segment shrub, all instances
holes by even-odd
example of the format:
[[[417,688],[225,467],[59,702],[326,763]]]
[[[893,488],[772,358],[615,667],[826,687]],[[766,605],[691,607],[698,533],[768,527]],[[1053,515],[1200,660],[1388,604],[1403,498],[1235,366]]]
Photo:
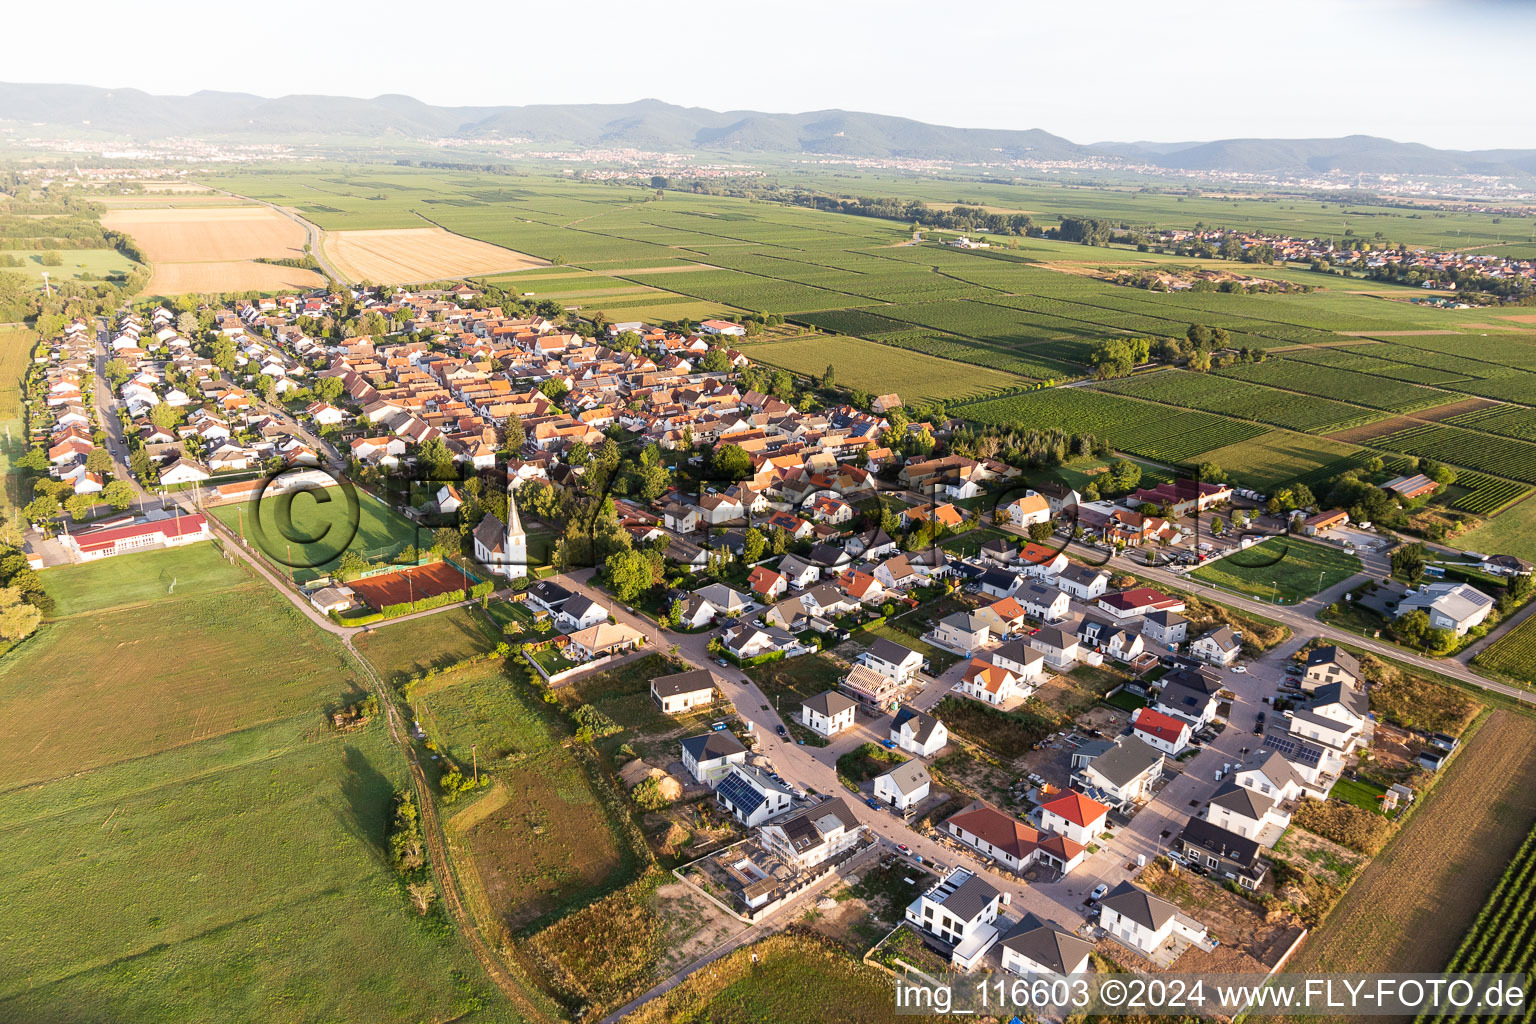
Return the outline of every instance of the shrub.
[[[1363,853],[1372,855],[1379,851],[1391,833],[1390,824],[1386,818],[1350,803],[1333,799],[1322,801],[1306,799],[1295,813],[1292,819],[1296,824],[1326,838]]]

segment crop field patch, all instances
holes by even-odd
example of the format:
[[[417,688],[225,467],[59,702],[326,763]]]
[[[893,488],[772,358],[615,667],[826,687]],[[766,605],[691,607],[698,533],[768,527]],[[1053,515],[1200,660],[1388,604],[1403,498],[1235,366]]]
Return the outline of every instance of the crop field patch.
[[[1452,393],[1409,383],[1389,380],[1340,368],[1298,364],[1282,358],[1259,363],[1234,366],[1219,372],[1223,375],[1287,390],[1395,412],[1410,412],[1458,400]]]
[[[1234,483],[1268,493],[1281,484],[1320,471],[1360,452],[1358,447],[1329,439],[1276,429],[1232,445],[1205,452],[1200,461],[1213,461],[1228,473]]]
[[[348,281],[369,281],[382,284],[401,284],[509,272],[548,265],[544,260],[434,227],[423,228],[328,232],[322,242],[328,257]]]
[[[1020,386],[1024,382],[1011,374],[955,362],[854,337],[842,336],[812,336],[780,342],[762,342],[749,347],[752,360],[805,376],[820,376],[831,364],[837,384],[879,395],[896,389],[906,402],[950,401],[971,398]]]
[[[301,257],[307,234],[300,224],[267,207],[261,206],[242,206],[216,209],[163,209],[107,211],[101,218],[103,227],[129,234],[153,263],[182,263],[249,260],[259,257]]]
[[[1323,924],[1311,935],[1287,969],[1298,972],[1435,972],[1443,969],[1506,865],[1536,821],[1536,788],[1528,784],[1536,765],[1536,720],[1514,711],[1494,711],[1464,743],[1461,752],[1396,837],[1367,865]]]
[[[441,668],[493,650],[502,637],[476,605],[438,612],[406,622],[378,625],[355,637],[354,646],[388,684],[396,685],[413,676],[420,675],[433,668]]]
[[[1369,441],[1370,445],[1406,454],[1431,458],[1536,485],[1536,444],[1512,438],[1496,437],[1456,427],[1437,424],[1419,424]]]
[[[1163,370],[1095,384],[1098,390],[1245,419],[1255,419],[1292,430],[1321,433],[1379,418],[1382,413],[1326,398],[1294,394],[1224,376],[1179,370]]]
[[[187,294],[211,294],[240,291],[272,293],[310,290],[324,285],[325,279],[314,271],[242,260],[186,263],[156,263],[144,294],[171,296]]]

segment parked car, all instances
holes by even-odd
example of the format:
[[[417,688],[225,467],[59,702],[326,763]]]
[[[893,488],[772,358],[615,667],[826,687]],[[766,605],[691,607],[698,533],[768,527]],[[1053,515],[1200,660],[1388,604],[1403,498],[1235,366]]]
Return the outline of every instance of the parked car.
[[[787,737],[788,733],[786,726],[782,724],[779,724],[776,729],[777,733],[781,737]]]
[[[1230,668],[1231,673],[1244,674],[1248,672],[1247,667],[1242,665],[1235,665]]]
[[[887,749],[894,750],[897,748],[897,744],[888,738],[881,741],[881,745]]]
[[[1253,731],[1255,735],[1262,735],[1266,719],[1266,713],[1262,711],[1258,711],[1256,718],[1256,723]]]
[[[1094,887],[1088,898],[1088,902],[1092,903],[1096,903],[1104,897],[1107,893],[1109,888],[1106,883],[1100,883]]]
[[[1187,858],[1177,850],[1171,849],[1165,853],[1169,860],[1177,864],[1185,865],[1189,864]]]
[[[719,658],[715,660],[718,666],[725,667],[729,667],[729,662],[723,658]]]
[[[712,731],[725,731],[728,727],[727,721],[719,721],[712,724]]]

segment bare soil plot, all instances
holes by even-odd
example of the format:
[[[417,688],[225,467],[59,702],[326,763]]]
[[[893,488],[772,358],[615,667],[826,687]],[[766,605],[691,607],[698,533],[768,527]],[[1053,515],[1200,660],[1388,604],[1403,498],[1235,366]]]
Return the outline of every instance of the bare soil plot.
[[[1456,416],[1493,407],[1502,404],[1493,400],[1482,398],[1471,398],[1464,400],[1458,401],[1420,411],[1415,414],[1416,418],[1437,422],[1446,420]]]
[[[300,224],[267,207],[257,206],[236,206],[216,209],[112,209],[102,217],[103,227],[124,232],[133,237],[150,261],[156,264],[248,260],[258,258],[297,258],[302,256],[307,233]]]
[[[1500,709],[1483,722],[1447,770],[1447,774],[1384,850],[1368,865],[1326,921],[1310,936],[1289,969],[1300,972],[1327,971],[1413,972],[1442,970],[1536,816],[1536,790],[1527,782],[1536,767],[1536,718]]]
[[[1332,440],[1353,443],[1363,443],[1373,438],[1383,436],[1418,425],[1420,421],[1413,416],[1399,415],[1366,424],[1337,431],[1324,435]]]
[[[350,280],[394,284],[454,278],[548,266],[547,262],[532,256],[452,233],[436,227],[328,232],[323,243],[326,253],[338,272]]]

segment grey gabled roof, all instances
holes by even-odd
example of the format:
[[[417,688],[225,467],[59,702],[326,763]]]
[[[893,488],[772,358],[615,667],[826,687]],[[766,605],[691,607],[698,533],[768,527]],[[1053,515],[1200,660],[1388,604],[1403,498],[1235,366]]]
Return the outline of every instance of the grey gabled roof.
[[[962,921],[970,921],[983,911],[999,894],[993,886],[977,875],[972,875],[959,886],[938,902],[948,911]]]
[[[926,744],[935,729],[940,723],[937,718],[916,709],[908,705],[902,705],[893,722],[893,731],[899,733],[908,722],[913,723],[913,738],[920,744]]]
[[[1201,819],[1192,819],[1186,825],[1181,835],[1181,839],[1213,854],[1250,868],[1257,864],[1259,845],[1255,840],[1240,835]]]
[[[1176,907],[1171,903],[1151,894],[1127,881],[1122,881],[1101,901],[1101,906],[1109,909],[1152,931],[1157,931],[1175,915]]]
[[[1274,800],[1255,791],[1239,785],[1229,779],[1213,795],[1210,800],[1210,806],[1223,808],[1253,820],[1261,820],[1264,816],[1275,804]]]
[[[1334,664],[1358,679],[1362,677],[1361,667],[1355,656],[1348,651],[1335,645],[1327,645],[1314,649],[1306,659],[1306,667]]]
[[[884,774],[901,793],[910,794],[919,790],[932,781],[924,765],[918,760],[907,760]]]
[[[1002,939],[1002,945],[1057,973],[1066,973],[1078,966],[1093,949],[1094,945],[1041,919],[1032,913],[1027,913]]]
[[[654,691],[658,696],[665,697],[694,692],[717,686],[719,681],[708,669],[694,669],[655,678],[650,681]]]
[[[1315,691],[1313,699],[1303,706],[1302,710],[1309,711],[1334,704],[1340,704],[1356,716],[1363,719],[1367,716],[1369,709],[1368,699],[1364,693],[1342,682],[1325,684]]]
[[[884,637],[877,637],[868,650],[868,654],[875,659],[891,664],[900,665],[917,652],[910,648]]]
[[[1090,766],[1100,775],[1117,787],[1125,785],[1145,772],[1164,758],[1162,754],[1138,738],[1132,736],[1123,738],[1090,762]]]
[[[682,748],[699,763],[746,752],[746,748],[730,731],[719,731],[686,738],[681,741]]]
[[[803,700],[803,706],[825,717],[830,718],[841,712],[857,706],[856,702],[840,692],[828,690]]]
[[[576,594],[567,600],[561,610],[566,615],[575,619],[580,619],[592,608],[603,610],[599,604],[584,594]]]

